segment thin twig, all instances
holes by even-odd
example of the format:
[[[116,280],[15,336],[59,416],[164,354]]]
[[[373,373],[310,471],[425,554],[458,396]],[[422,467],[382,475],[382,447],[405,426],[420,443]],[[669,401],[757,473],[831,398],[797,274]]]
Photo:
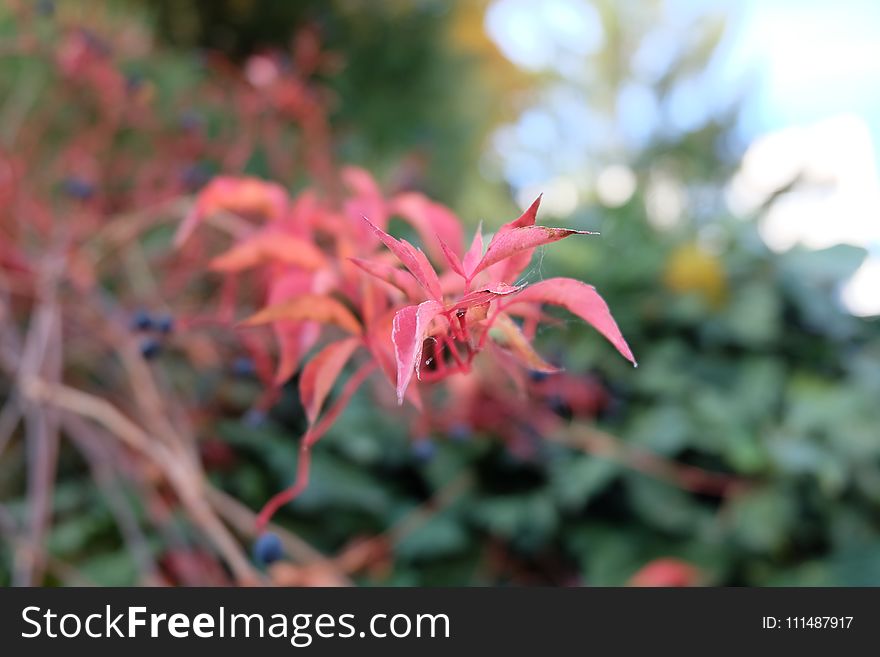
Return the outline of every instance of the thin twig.
[[[119,492],[119,481],[113,474],[107,450],[96,430],[77,415],[68,413],[61,419],[66,432],[80,448],[89,463],[92,475],[102,492],[128,549],[137,563],[146,583],[154,584],[159,582],[159,573],[146,539],[130,506]]]
[[[612,435],[590,426],[582,425],[574,425],[563,431],[546,435],[546,439],[562,444],[617,462],[627,467],[667,482],[693,493],[723,497],[741,492],[752,484],[739,477],[729,474],[713,472],[694,466],[678,463],[634,446],[628,445]]]
[[[387,530],[386,535],[390,543],[397,544],[423,526],[435,515],[455,502],[462,495],[472,488],[474,481],[470,472],[465,472],[447,483],[436,492],[428,501],[412,510],[397,521]]]
[[[21,418],[21,409],[14,393],[6,402],[0,412],[0,457],[1,457],[12,437],[17,426]]]
[[[41,583],[46,563],[41,547],[48,532],[58,450],[58,428],[56,415],[37,404],[24,403],[23,413],[28,452],[28,501],[29,507],[28,548],[18,551],[13,576],[13,583],[19,586],[30,586]],[[39,286],[40,300],[32,317],[18,371],[19,380],[40,374],[55,379],[58,375],[60,340],[60,315],[56,301],[57,275],[61,265],[61,259],[53,258],[48,261]]]
[[[135,424],[107,401],[84,392],[62,385],[50,385],[39,379],[25,381],[22,391],[28,398],[53,405],[96,421],[129,446],[154,461],[164,474],[195,521],[212,541],[232,569],[237,579],[243,583],[257,583],[261,578],[228,530],[213,512],[204,495],[204,482],[199,470],[195,467],[186,453],[173,449],[162,441],[156,440]]]

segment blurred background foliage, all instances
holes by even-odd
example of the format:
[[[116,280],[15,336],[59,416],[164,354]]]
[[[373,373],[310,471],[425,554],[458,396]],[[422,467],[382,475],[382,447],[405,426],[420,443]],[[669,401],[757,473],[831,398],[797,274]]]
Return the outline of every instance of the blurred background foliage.
[[[732,212],[724,198],[747,145],[734,132],[739,106],[736,97],[702,121],[666,130],[662,111],[656,129],[630,139],[620,101],[633,87],[632,61],[662,17],[662,2],[592,2],[603,39],[575,70],[519,68],[502,54],[483,28],[489,1],[319,1],[223,0],[136,2],[110,4],[148,26],[171,49],[141,70],[159,89],[179,89],[203,52],[218,49],[237,59],[288,42],[298,25],[313,24],[339,61],[325,79],[332,91],[331,118],[339,160],[363,164],[390,189],[419,188],[452,207],[473,226],[482,218],[491,230],[517,213],[515,198],[532,191],[507,174],[518,158],[540,158],[549,172],[592,182],[572,189],[549,185],[540,221],[601,230],[601,237],[555,244],[533,262],[529,278],[569,275],[593,283],[607,299],[640,364],[632,371],[595,333],[572,320],[539,334],[539,351],[552,355],[570,375],[600,381],[608,397],[595,414],[580,415],[557,403],[572,429],[597,426],[622,443],[682,464],[729,476],[737,484],[727,495],[696,493],[625,463],[540,439],[527,456],[509,449],[494,434],[461,428],[455,435],[408,436],[405,428],[360,394],[315,452],[311,487],[278,517],[280,522],[326,553],[337,553],[355,539],[390,532],[390,550],[360,582],[397,585],[625,585],[647,562],[671,557],[693,564],[706,585],[880,585],[880,330],[875,318],[854,317],[840,303],[839,290],[866,259],[865,249],[847,245],[772,251],[759,231],[761,219],[794,180],[785,182],[744,215]],[[203,442],[203,458],[218,486],[254,509],[291,481],[302,417],[292,392],[265,418],[244,414],[260,388],[241,363],[225,372],[204,372],[204,388],[225,417]],[[75,453],[62,452],[49,553],[76,577],[106,585],[138,582],[136,563],[123,547],[106,494]],[[725,29],[721,19],[703,17],[680,31],[685,46],[661,73],[639,87],[661,106],[707,66]],[[558,136],[578,152],[552,151],[536,137],[512,157],[508,148],[513,123],[558,97],[583,105],[589,124],[557,123]],[[196,540],[182,514],[174,537],[150,536],[149,547],[165,568]],[[0,462],[0,494],[11,513],[24,513],[14,444]],[[393,530],[439,494],[441,502],[410,531]],[[11,553],[0,550],[0,581],[7,581]],[[63,2],[55,11],[75,13]]]
[[[332,91],[331,114],[341,159],[367,167],[390,185],[417,188],[458,208],[458,203],[470,198],[471,209],[494,213],[507,198],[495,189],[487,191],[473,177],[487,133],[499,121],[512,116],[514,109],[506,100],[525,90],[528,77],[501,55],[481,26],[487,1],[460,2],[392,0],[384,3],[365,0],[305,0],[293,3],[268,0],[198,0],[186,3],[161,0],[144,4],[155,9],[157,36],[180,48],[220,50],[237,60],[268,48],[289,46],[295,26],[315,25],[326,48],[338,55],[338,67],[323,79]]]

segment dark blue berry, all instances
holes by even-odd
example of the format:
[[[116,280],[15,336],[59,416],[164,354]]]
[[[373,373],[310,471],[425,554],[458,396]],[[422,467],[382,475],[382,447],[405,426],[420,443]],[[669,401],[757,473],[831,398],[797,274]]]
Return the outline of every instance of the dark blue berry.
[[[138,310],[132,315],[130,325],[133,330],[143,331],[150,330],[153,326],[153,321],[149,313],[144,310]]]
[[[549,407],[554,413],[565,419],[572,419],[572,410],[569,404],[559,395],[552,395],[547,401]]]
[[[253,546],[253,556],[255,561],[261,565],[268,565],[281,559],[284,555],[284,549],[280,537],[276,534],[271,532],[267,532],[260,535],[256,540]]]
[[[256,372],[254,361],[250,358],[241,356],[234,359],[231,366],[231,370],[234,376],[245,378],[254,376]]]
[[[534,370],[529,371],[529,377],[531,381],[538,383],[543,381],[547,379],[550,373]]]
[[[187,188],[194,191],[205,185],[211,177],[209,172],[206,167],[200,164],[194,164],[186,167],[181,174],[181,181]]]
[[[162,347],[161,343],[156,338],[148,337],[143,340],[140,345],[140,351],[143,358],[150,360],[154,359],[161,353]]]
[[[45,16],[50,16],[54,15],[55,11],[55,3],[51,0],[39,0],[37,3],[37,11],[40,15]]]
[[[264,410],[256,408],[250,408],[244,415],[241,420],[241,421],[246,427],[254,429],[260,428],[266,424],[268,418],[266,413]]]
[[[154,319],[155,328],[162,334],[168,334],[174,329],[174,320],[172,316],[168,314],[163,314]]]
[[[434,456],[436,452],[436,444],[429,438],[418,438],[411,444],[411,452],[414,459],[419,462],[424,463],[430,461]]]
[[[472,430],[471,426],[463,422],[457,422],[450,426],[449,433],[450,438],[458,442],[463,442],[469,440],[472,436]]]
[[[62,186],[64,193],[70,197],[79,200],[87,200],[93,196],[95,192],[95,186],[88,181],[74,177],[70,177],[63,181]]]

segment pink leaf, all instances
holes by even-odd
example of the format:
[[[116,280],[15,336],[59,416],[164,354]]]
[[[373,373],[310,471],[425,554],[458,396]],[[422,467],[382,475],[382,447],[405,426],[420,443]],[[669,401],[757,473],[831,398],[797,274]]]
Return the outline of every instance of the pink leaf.
[[[314,244],[306,240],[276,231],[263,231],[240,242],[224,253],[212,259],[208,269],[225,272],[237,272],[272,261],[301,267],[305,269],[319,269],[327,263],[324,255]]]
[[[505,307],[523,302],[546,303],[562,306],[594,327],[614,345],[621,354],[635,365],[636,362],[630,349],[622,335],[605,302],[597,292],[594,287],[573,279],[565,278],[551,278],[534,284],[519,292]]]
[[[411,224],[418,232],[424,246],[438,261],[440,254],[436,249],[436,240],[443,242],[455,255],[460,257],[463,239],[463,235],[460,222],[454,213],[446,207],[429,199],[423,194],[415,192],[408,192],[397,195],[391,202],[391,212],[400,216]]]
[[[428,328],[435,317],[443,311],[443,306],[435,300],[428,300],[416,306],[408,306],[398,311],[394,317],[392,327],[392,341],[394,345],[397,365],[397,393],[398,403],[402,404],[405,393],[417,365],[421,360],[422,345],[427,333]]]
[[[524,211],[522,215],[516,219],[503,225],[496,234],[496,238],[501,234],[509,230],[522,227],[531,226],[535,224],[537,212],[539,208],[542,199],[542,195],[539,195],[526,211]]]
[[[280,220],[286,211],[288,200],[286,191],[278,184],[264,181],[253,177],[240,177],[222,176],[214,179],[200,192],[195,204],[181,224],[174,238],[174,247],[180,247],[190,236],[202,219],[218,211],[226,211],[242,215],[258,215],[267,220]]]
[[[501,313],[495,318],[493,328],[498,334],[498,338],[495,338],[495,342],[506,347],[510,354],[531,370],[546,373],[559,372],[558,368],[546,362],[534,349],[517,324],[507,314]]]
[[[299,366],[301,358],[315,343],[320,336],[321,326],[317,321],[279,320],[272,325],[279,351],[279,358],[274,379],[275,385],[281,385],[295,373]],[[272,279],[267,304],[272,306],[305,294],[314,292],[319,284],[314,273],[301,270],[290,270]]]
[[[476,230],[470,247],[464,256],[462,263],[465,272],[471,272],[483,255],[482,221],[478,226]]]
[[[382,194],[380,188],[370,173],[366,170],[362,168],[354,166],[345,166],[342,170],[342,178],[346,185],[358,196],[375,199],[382,199]]]
[[[326,346],[313,358],[303,368],[299,383],[300,399],[305,411],[310,426],[314,424],[325,400],[331,390],[334,383],[361,342],[358,338],[349,338],[341,341],[334,342]]]
[[[266,307],[243,321],[242,326],[254,326],[272,323],[283,320],[312,320],[327,324],[334,324],[355,335],[360,335],[362,331],[360,323],[347,307],[335,299],[325,295],[305,294],[284,302]]]
[[[432,298],[439,301],[442,297],[439,279],[435,271],[423,253],[405,240],[398,240],[380,229],[364,217],[364,219],[383,243],[391,250],[411,273],[419,283]]]
[[[395,346],[391,339],[394,310],[380,317],[369,326],[365,342],[367,347],[380,366],[383,372],[392,386],[396,386],[396,367]],[[405,393],[405,399],[411,402],[418,411],[423,412],[423,407],[418,388],[412,385]]]
[[[298,369],[302,355],[308,351],[320,337],[320,326],[317,322],[307,321],[277,321],[272,328],[279,348],[279,357],[273,381],[274,385],[283,385]]]
[[[471,278],[488,267],[518,254],[530,259],[532,251],[538,246],[554,242],[575,234],[595,234],[588,231],[583,231],[561,228],[554,228],[542,226],[524,226],[510,229],[495,236],[482,259],[470,274]]]
[[[458,256],[454,253],[446,243],[441,240],[440,243],[441,248],[446,259],[452,270],[463,278],[467,278],[463,268],[462,263]]]
[[[524,250],[514,255],[503,262],[495,264],[490,270],[490,276],[491,280],[510,281],[515,281],[527,267],[532,257],[532,250]],[[539,195],[520,217],[501,226],[492,239],[493,244],[503,234],[513,229],[535,225],[537,212],[543,196]]]
[[[387,205],[379,187],[369,172],[361,168],[352,166],[347,166],[342,169],[342,177],[345,184],[355,195],[346,202],[347,209],[354,219],[361,215],[367,215],[374,218],[380,225],[385,226],[387,221]]]
[[[500,283],[492,287],[472,292],[463,296],[444,310],[449,311],[454,311],[462,309],[466,309],[489,302],[500,296],[506,296],[517,292],[523,289],[523,286],[512,286],[504,283]]]
[[[367,260],[351,257],[350,261],[365,272],[395,287],[400,290],[410,298],[415,300],[421,297],[421,289],[418,283],[412,275],[407,271],[402,270],[383,262],[371,260]]]

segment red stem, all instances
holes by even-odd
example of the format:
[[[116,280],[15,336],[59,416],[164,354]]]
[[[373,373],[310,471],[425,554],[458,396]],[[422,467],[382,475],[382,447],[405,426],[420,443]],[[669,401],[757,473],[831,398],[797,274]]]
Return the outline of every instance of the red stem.
[[[311,448],[332,426],[349,402],[354,394],[360,386],[373,371],[377,364],[373,361],[367,361],[352,376],[345,385],[338,398],[319,422],[307,430],[301,441],[295,481],[290,487],[276,494],[263,507],[256,518],[256,528],[258,532],[262,531],[280,507],[295,499],[308,485],[311,458]]]

